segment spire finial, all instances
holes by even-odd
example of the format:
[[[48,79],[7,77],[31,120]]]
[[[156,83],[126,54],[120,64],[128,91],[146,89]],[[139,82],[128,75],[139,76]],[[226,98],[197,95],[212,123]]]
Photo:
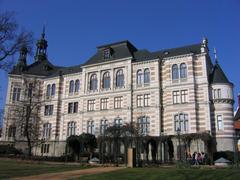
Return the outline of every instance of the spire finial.
[[[217,52],[216,48],[214,46],[214,56],[216,64],[218,63]]]
[[[43,40],[45,37],[45,22],[43,26],[42,35],[41,33]]]

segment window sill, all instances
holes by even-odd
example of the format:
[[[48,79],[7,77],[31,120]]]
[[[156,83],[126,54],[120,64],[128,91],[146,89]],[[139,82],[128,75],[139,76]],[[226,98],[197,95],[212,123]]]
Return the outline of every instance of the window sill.
[[[182,78],[181,77],[180,82],[187,82],[187,78]]]
[[[88,90],[88,93],[97,93],[98,92],[97,88],[96,90]]]
[[[120,90],[125,88],[125,86],[118,86],[120,87],[115,87],[115,90]]]

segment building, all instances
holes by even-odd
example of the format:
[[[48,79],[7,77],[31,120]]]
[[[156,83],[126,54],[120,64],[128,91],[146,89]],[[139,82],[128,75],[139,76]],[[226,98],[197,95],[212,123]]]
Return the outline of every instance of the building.
[[[39,89],[42,105],[39,111],[40,121],[40,133],[46,143],[34,149],[32,153],[37,155],[60,156],[65,153],[65,141],[68,136],[85,132],[99,136],[110,125],[121,125],[133,121],[140,125],[142,134],[148,137],[172,136],[171,142],[164,143],[152,142],[149,146],[156,149],[159,155],[166,159],[170,156],[169,150],[172,149],[173,158],[178,159],[178,150],[181,145],[176,136],[177,132],[181,135],[207,133],[214,139],[214,146],[217,151],[233,150],[233,136],[234,132],[233,119],[233,84],[228,80],[220,66],[215,53],[215,65],[211,61],[207,38],[200,43],[182,47],[151,52],[145,49],[140,50],[128,41],[118,42],[97,47],[97,52],[82,65],[67,67],[61,67],[51,64],[47,56],[47,42],[44,31],[41,38],[37,43],[37,47],[34,64],[27,65],[25,48],[21,50],[18,63],[9,74],[8,89],[7,93],[3,129],[3,139],[7,142],[13,141],[14,137],[21,135],[16,124],[16,116],[12,110],[24,97],[22,86],[24,79],[37,79],[39,83]],[[191,143],[188,153],[199,152],[205,152],[208,147],[201,139],[195,140]]]
[[[234,117],[234,127],[236,131],[236,135],[237,141],[238,151],[240,151],[240,94],[238,94],[238,105],[237,110]]]

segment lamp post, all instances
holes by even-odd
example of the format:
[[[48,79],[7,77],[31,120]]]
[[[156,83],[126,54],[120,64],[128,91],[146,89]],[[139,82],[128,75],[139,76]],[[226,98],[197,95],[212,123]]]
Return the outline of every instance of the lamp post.
[[[179,127],[177,130],[178,141],[179,149],[179,160],[181,161],[182,160],[181,155],[181,148],[180,139],[180,135],[181,131]]]

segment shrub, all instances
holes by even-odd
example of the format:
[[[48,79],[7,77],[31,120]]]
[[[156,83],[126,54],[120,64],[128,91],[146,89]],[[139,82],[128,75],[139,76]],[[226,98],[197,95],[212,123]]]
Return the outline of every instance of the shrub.
[[[21,150],[17,149],[12,145],[0,145],[0,155],[19,155],[23,154]]]
[[[234,160],[234,152],[230,151],[218,151],[220,152],[215,152],[213,155],[213,159],[214,161],[222,157],[233,162]]]

